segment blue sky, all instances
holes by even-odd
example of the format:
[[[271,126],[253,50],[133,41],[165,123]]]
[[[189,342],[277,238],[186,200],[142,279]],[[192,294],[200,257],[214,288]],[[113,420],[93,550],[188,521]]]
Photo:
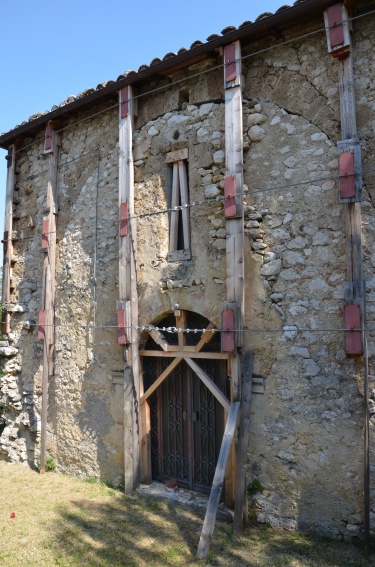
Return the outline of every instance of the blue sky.
[[[66,0],[62,2],[51,0],[20,0],[1,3],[0,34],[2,44],[0,102],[0,132],[7,132],[36,112],[48,110],[68,97],[110,79],[114,80],[126,70],[136,70],[143,63],[149,64],[154,57],[162,57],[169,52],[176,52],[182,47],[188,48],[196,40],[205,41],[208,36],[232,25],[237,27],[246,20],[253,20],[263,12],[274,12],[283,4],[283,0],[267,0],[263,2],[238,0],[234,3],[222,0],[211,2],[203,0],[192,0],[182,5],[170,0],[134,2],[114,0],[99,1],[95,0]],[[5,151],[0,149],[0,233],[3,234],[3,225],[6,179]]]

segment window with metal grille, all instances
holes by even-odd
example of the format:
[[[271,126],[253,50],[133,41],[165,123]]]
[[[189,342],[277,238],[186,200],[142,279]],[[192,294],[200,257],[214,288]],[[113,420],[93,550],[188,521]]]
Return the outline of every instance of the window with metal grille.
[[[166,161],[170,170],[170,208],[171,209],[169,220],[169,247],[168,260],[171,261],[191,260],[190,227],[190,215],[189,198],[188,175],[188,150],[184,149],[168,153]]]

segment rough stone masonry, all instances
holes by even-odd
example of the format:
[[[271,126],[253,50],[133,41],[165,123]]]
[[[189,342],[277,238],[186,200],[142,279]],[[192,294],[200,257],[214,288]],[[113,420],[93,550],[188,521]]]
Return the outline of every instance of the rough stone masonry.
[[[49,154],[44,151],[46,123],[57,120],[60,137],[56,185],[58,190],[53,362],[48,391],[47,453],[56,460],[58,470],[81,476],[95,476],[119,486],[124,484],[124,409],[127,403],[125,348],[118,344],[116,306],[119,296],[119,161],[120,156],[118,91],[127,80],[136,86],[138,111],[134,118],[132,142],[136,228],[135,265],[140,349],[148,348],[148,325],[157,326],[180,309],[220,328],[228,275],[227,226],[223,201],[226,175],[225,101],[222,48],[241,35],[243,88],[242,105],[244,271],[243,342],[239,352],[254,351],[250,441],[246,469],[246,484],[262,486],[255,496],[257,520],[290,529],[310,529],[338,538],[362,537],[363,531],[363,482],[364,374],[363,357],[347,357],[343,330],[344,285],[347,280],[347,242],[344,205],[338,201],[338,143],[341,139],[340,92],[336,59],[328,52],[322,12],[333,2],[304,1],[235,30],[231,29],[174,56],[167,57],[71,99],[0,137],[2,147],[13,147],[15,181],[12,202],[12,243],[10,301],[4,307],[10,318],[10,330],[0,344],[3,369],[0,409],[6,425],[0,436],[0,457],[37,467],[40,456],[44,343],[38,336],[38,324],[46,287],[41,245],[43,220],[48,212]],[[352,51],[358,136],[362,150],[362,238],[367,320],[370,329],[375,308],[375,228],[373,155],[375,148],[374,15],[364,15],[352,22]],[[170,261],[172,167],[166,161],[167,154],[186,150],[189,202],[190,259]],[[373,376],[374,334],[368,333],[369,376],[370,450],[374,455],[375,380]],[[355,14],[370,12],[372,2],[358,2]],[[375,515],[375,489],[371,480],[371,529]],[[270,33],[272,22],[280,26],[281,38]],[[138,432],[142,426],[138,412],[132,427]],[[157,365],[161,374],[166,358],[161,358]],[[163,338],[176,345],[166,331]],[[261,21],[266,32],[258,32]]]

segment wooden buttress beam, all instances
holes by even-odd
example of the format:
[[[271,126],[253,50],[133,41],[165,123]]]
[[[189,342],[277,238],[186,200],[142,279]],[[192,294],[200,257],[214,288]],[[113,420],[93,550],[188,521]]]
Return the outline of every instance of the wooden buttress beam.
[[[132,86],[126,86],[119,91],[119,212],[123,203],[128,203],[129,220],[127,233],[119,236],[119,302],[129,302],[130,312],[129,324],[130,328],[125,331],[130,343],[124,346],[126,359],[124,373],[125,378],[124,423],[124,449],[125,461],[124,466],[125,492],[132,492],[139,483],[140,473],[139,422],[140,372],[139,348],[138,325],[138,302],[135,258],[137,245],[136,238],[136,222],[134,216],[134,179],[133,146],[133,136],[134,118],[136,114],[136,102]]]
[[[326,25],[333,22],[341,24],[331,27],[327,32],[328,51],[337,58],[342,140],[338,146],[346,141],[358,143],[352,47],[351,31],[348,10],[344,2],[339,2],[323,12]],[[345,300],[344,314],[346,328],[353,319],[353,310],[360,313],[360,317],[355,317],[357,321],[355,327],[359,329],[366,327],[366,287],[363,276],[362,224],[361,219],[361,203],[359,199],[343,204],[345,214],[347,249],[347,266],[348,282],[344,284]],[[368,381],[368,355],[366,334],[362,330],[359,342],[347,330],[346,335],[346,350],[348,356],[364,356],[365,361],[364,376],[364,440],[363,479],[364,483],[363,504],[365,555],[368,556],[370,543],[370,476],[369,443]],[[360,152],[357,158],[357,170],[362,170]],[[362,179],[359,183],[361,188]]]
[[[233,305],[237,313],[236,322],[238,328],[242,327],[244,303],[244,227],[243,188],[243,148],[242,73],[241,50],[241,42],[237,41],[224,47],[224,80],[225,102],[225,155],[226,177],[230,182],[230,193],[235,193],[226,196],[223,213],[225,217],[226,225],[226,302]],[[237,331],[235,335],[236,341],[234,351],[231,358],[231,402],[240,400],[241,392],[241,357],[239,349],[241,335]],[[236,462],[235,447],[233,443],[231,450],[226,477],[225,503],[233,507],[235,500],[235,479]],[[230,216],[228,210],[228,206],[234,203],[234,207],[230,207]]]
[[[234,401],[230,406],[228,417],[224,433],[215,473],[208,503],[205,517],[203,525],[197,553],[198,558],[203,558],[207,557],[211,543],[212,536],[215,526],[217,511],[224,482],[225,472],[227,465],[233,438],[236,426],[240,403]]]
[[[45,311],[45,325],[43,347],[42,401],[41,424],[40,472],[45,473],[46,452],[48,409],[48,391],[50,378],[54,373],[54,350],[55,334],[54,330],[55,314],[55,280],[56,258],[56,232],[57,224],[56,220],[58,212],[58,165],[60,141],[60,136],[53,129],[51,125],[47,125],[47,129],[50,141],[48,152],[49,167],[48,171],[47,190],[48,232],[46,235],[46,241],[45,254],[43,266],[43,284],[44,284],[42,309]]]
[[[3,250],[3,277],[2,300],[4,305],[10,303],[11,289],[12,264],[11,264],[13,249],[12,235],[13,227],[13,201],[15,181],[15,173],[16,151],[15,144],[8,149],[7,162],[7,171],[6,194],[5,210]],[[2,333],[7,335],[10,331],[10,313],[4,309],[2,316]]]
[[[243,384],[240,409],[239,424],[239,442],[237,458],[237,469],[236,492],[234,517],[233,526],[235,536],[239,536],[241,533],[243,522],[247,520],[248,514],[247,488],[246,477],[247,452],[250,434],[250,408],[252,388],[253,360],[253,353],[248,351],[245,355],[243,377]]]
[[[226,176],[235,177],[236,181],[235,188],[236,194],[243,192],[243,132],[242,99],[241,50],[240,42],[238,41],[224,48],[224,57],[225,61],[224,72],[225,102],[225,154]],[[242,194],[240,198],[236,197],[236,218],[226,218],[226,302],[237,304],[240,315],[238,323],[242,325],[244,298],[244,240],[243,217],[243,199]],[[232,358],[232,400],[237,401],[240,397],[240,386],[241,366],[238,351],[235,351]]]
[[[230,403],[228,399],[211,379],[195,361],[188,357],[184,359],[186,362],[205,385],[208,389],[215,397],[223,407],[226,412],[229,412]]]

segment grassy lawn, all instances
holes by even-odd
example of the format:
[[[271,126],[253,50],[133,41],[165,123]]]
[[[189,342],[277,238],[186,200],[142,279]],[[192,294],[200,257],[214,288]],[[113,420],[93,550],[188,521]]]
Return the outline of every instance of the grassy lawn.
[[[358,567],[370,565],[363,557],[361,550],[347,544],[312,538],[305,535],[257,526],[247,528],[241,540],[234,540],[231,525],[217,522],[210,554],[206,561],[198,561],[195,557],[203,519],[193,512],[136,496],[127,496],[91,479],[84,480],[57,473],[38,474],[23,466],[6,464],[0,460],[0,567],[21,567],[28,566],[149,567],[191,565],[301,567]]]

